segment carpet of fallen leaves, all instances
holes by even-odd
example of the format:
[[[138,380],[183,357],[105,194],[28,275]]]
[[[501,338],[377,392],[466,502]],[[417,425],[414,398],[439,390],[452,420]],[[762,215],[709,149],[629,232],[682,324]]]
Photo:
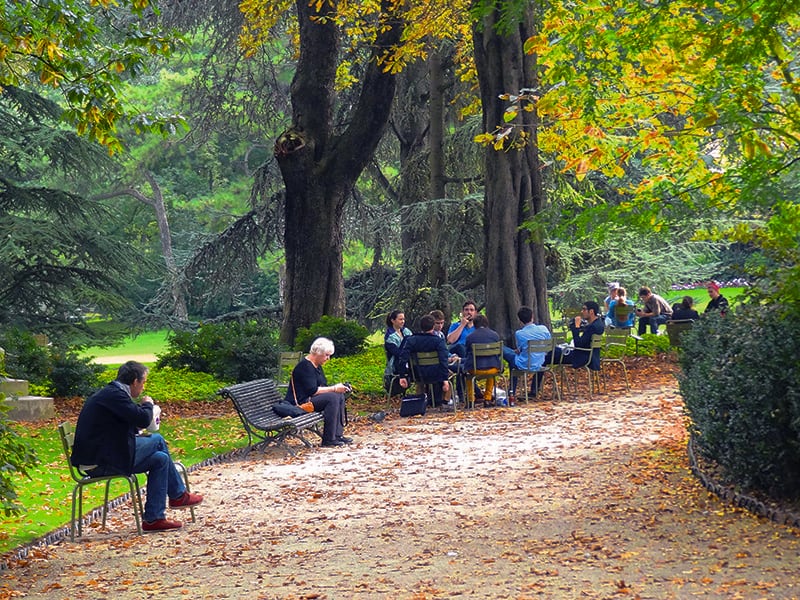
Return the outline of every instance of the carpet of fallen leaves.
[[[192,475],[193,489],[206,495],[196,521],[175,532],[136,536],[129,508],[116,509],[106,531],[93,526],[82,539],[38,549],[0,575],[0,598],[82,599],[87,598],[319,599],[558,598],[574,599],[641,598],[800,598],[798,532],[721,503],[690,475],[687,462],[684,418],[674,376],[675,364],[643,360],[634,366],[631,393],[615,377],[606,393],[562,401],[453,413],[429,412],[426,416],[404,419],[392,414],[380,424],[359,418],[347,430],[357,441],[344,449],[302,449],[295,458],[273,449],[196,470]]]

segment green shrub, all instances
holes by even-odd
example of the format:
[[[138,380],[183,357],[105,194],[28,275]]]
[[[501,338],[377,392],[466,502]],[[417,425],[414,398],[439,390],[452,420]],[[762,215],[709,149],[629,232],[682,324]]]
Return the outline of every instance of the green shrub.
[[[334,343],[336,356],[349,356],[357,354],[365,348],[369,332],[367,328],[354,321],[348,321],[338,317],[323,316],[319,321],[313,324],[308,328],[300,328],[297,333],[294,345],[295,350],[307,352],[313,340],[319,337],[325,337],[331,339]]]
[[[701,319],[685,337],[680,361],[683,369],[680,387],[691,422],[690,429],[696,438],[702,453],[720,466],[729,482],[747,489],[759,489],[775,497],[800,498],[800,345],[800,323],[794,319],[785,319],[779,306],[744,305],[728,316],[708,315]]]
[[[244,323],[232,322],[201,325],[195,332],[177,332],[169,336],[167,352],[159,357],[156,366],[162,368],[185,369],[191,371],[208,373],[223,381],[245,381],[265,377],[273,377],[277,370],[278,358],[280,350],[277,341],[277,330],[271,323],[262,321],[249,321]]]
[[[18,379],[25,379],[33,383],[45,383],[48,379],[51,367],[51,363],[48,348],[39,344],[32,333],[15,328],[0,331],[0,347],[4,348],[6,354],[5,359],[5,366],[6,372],[10,377]]]
[[[20,514],[23,508],[18,501],[19,497],[15,488],[14,480],[16,473],[30,478],[29,470],[37,464],[37,458],[35,453],[21,436],[15,432],[7,418],[6,412],[11,409],[5,404],[5,395],[0,393],[0,463],[2,467],[0,471],[0,508],[5,516]]]
[[[47,391],[56,397],[64,398],[78,396],[85,396],[97,388],[100,381],[97,377],[105,370],[104,366],[92,362],[91,357],[81,357],[71,351],[62,353],[53,353],[52,360],[52,369],[50,375],[50,384]]]

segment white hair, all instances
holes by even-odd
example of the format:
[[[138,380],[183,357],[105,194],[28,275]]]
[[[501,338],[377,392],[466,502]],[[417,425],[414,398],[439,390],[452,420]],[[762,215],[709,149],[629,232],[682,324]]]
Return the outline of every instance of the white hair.
[[[327,338],[323,337],[319,337],[314,340],[311,345],[310,350],[310,354],[321,355],[325,354],[330,355],[334,354],[335,349],[333,341]]]

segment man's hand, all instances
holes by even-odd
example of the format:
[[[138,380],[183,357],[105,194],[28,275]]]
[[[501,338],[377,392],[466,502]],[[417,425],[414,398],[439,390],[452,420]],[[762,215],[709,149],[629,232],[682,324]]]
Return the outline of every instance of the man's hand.
[[[149,396],[142,396],[140,400],[141,400],[142,403],[145,403],[154,404],[154,403],[153,399]]]

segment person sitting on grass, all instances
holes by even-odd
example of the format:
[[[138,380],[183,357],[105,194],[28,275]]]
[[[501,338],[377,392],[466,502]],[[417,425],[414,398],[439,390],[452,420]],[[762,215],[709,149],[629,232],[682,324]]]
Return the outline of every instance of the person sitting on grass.
[[[142,529],[151,532],[182,528],[182,522],[166,518],[165,510],[168,496],[170,509],[182,509],[198,505],[204,500],[201,495],[188,492],[183,479],[175,467],[166,442],[160,434],[139,435],[140,431],[147,428],[153,419],[154,403],[150,396],[142,396],[140,403],[132,401],[140,396],[147,380],[148,368],[140,363],[130,360],[119,368],[116,379],[89,397],[81,409],[76,426],[71,462],[81,472],[93,477],[117,474],[147,473],[147,490]]]

